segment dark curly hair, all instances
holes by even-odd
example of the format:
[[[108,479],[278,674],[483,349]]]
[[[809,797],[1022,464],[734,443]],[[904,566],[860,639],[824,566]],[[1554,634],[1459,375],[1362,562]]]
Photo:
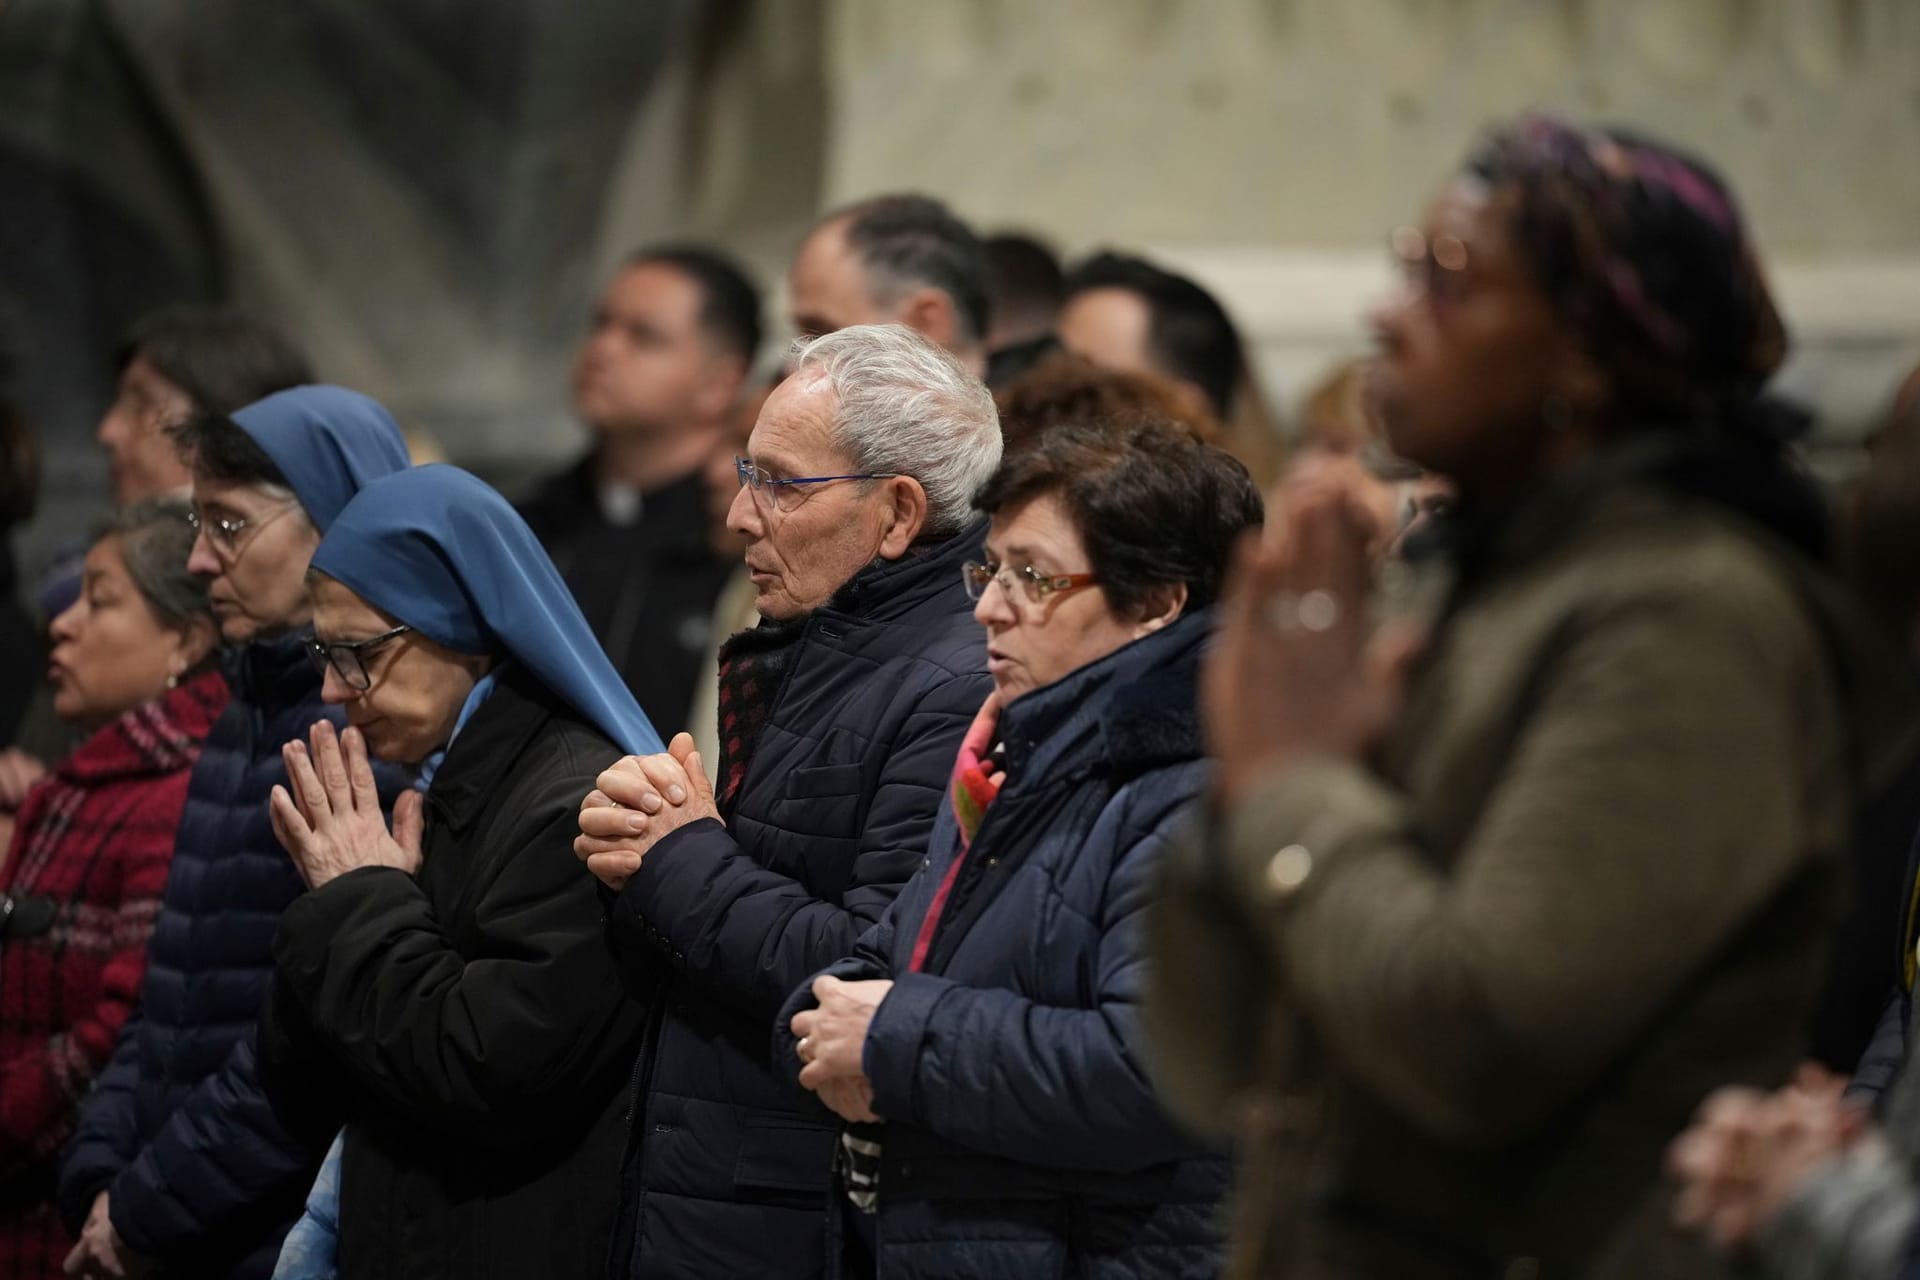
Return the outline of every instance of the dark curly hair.
[[[1783,415],[1755,411],[1759,391],[1785,357],[1789,342],[1733,194],[1707,163],[1666,143],[1623,128],[1584,128],[1549,115],[1531,114],[1499,126],[1482,139],[1467,160],[1466,172],[1513,201],[1512,233],[1532,272],[1565,324],[1612,374],[1620,412],[1654,421],[1697,422],[1789,432],[1794,424]]]
[[[1063,350],[1049,355],[1006,385],[996,394],[1006,451],[1011,453],[1062,427],[1097,425],[1108,427],[1148,419],[1170,422],[1202,441],[1212,443],[1219,434],[1219,424],[1210,414],[1192,409],[1167,380],[1156,376],[1104,369],[1084,357]]]
[[[257,317],[229,308],[180,304],[149,313],[136,322],[116,352],[116,368],[122,372],[136,357],[144,357],[164,378],[185,393],[198,414],[229,414],[275,392],[314,381],[305,353],[278,328]]]
[[[1010,455],[976,495],[976,507],[992,516],[1050,494],[1063,504],[1087,550],[1092,568],[1115,614],[1137,613],[1158,589],[1184,584],[1190,609],[1205,607],[1217,599],[1239,535],[1263,522],[1263,503],[1245,465],[1223,450],[1195,439],[1185,428],[1165,418],[1139,421],[1120,430],[1095,424],[1059,427]]]

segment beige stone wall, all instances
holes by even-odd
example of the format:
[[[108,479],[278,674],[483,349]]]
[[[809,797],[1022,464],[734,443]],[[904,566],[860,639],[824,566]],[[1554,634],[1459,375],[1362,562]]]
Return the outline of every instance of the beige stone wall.
[[[1284,402],[1327,357],[1363,343],[1356,315],[1381,284],[1384,232],[1412,215],[1482,122],[1533,105],[1642,126],[1711,155],[1742,195],[1802,343],[1785,385],[1825,408],[1838,433],[1855,432],[1877,408],[1898,370],[1920,357],[1920,98],[1920,4],[1910,0],[938,0],[830,0],[826,79],[832,93],[824,193],[832,201],[884,188],[921,188],[944,196],[983,227],[1016,224],[1044,232],[1072,251],[1101,243],[1150,248],[1189,266],[1227,297],[1250,328],[1268,384]]]
[[[636,244],[671,236],[712,240],[738,251],[777,283],[802,232],[821,208],[887,188],[942,194],[985,230],[1013,224],[1045,233],[1071,254],[1105,243],[1159,254],[1213,285],[1243,321],[1268,388],[1283,407],[1330,358],[1362,348],[1361,307],[1385,285],[1385,232],[1413,214],[1483,121],[1535,103],[1649,126],[1715,157],[1744,196],[1801,343],[1786,384],[1826,410],[1839,437],[1861,430],[1920,345],[1920,0],[700,0],[490,1],[459,13],[428,0],[281,7],[234,0],[5,0],[13,44],[0,44],[0,138],[68,168],[147,232],[191,275],[296,327],[329,377],[363,386],[441,436],[456,457],[493,468],[579,448],[564,400],[565,370],[592,293],[612,263]],[[97,479],[89,402],[48,423]],[[125,292],[102,264],[97,293]]]
[[[1021,218],[1068,240],[1102,234],[1130,241],[1349,246],[1378,240],[1383,226],[1413,210],[1480,122],[1536,104],[1642,125],[1714,155],[1749,201],[1758,230],[1777,253],[1912,249],[1920,239],[1920,166],[1888,162],[1920,151],[1920,7],[1909,0],[942,0],[835,0],[829,10],[829,76],[836,98],[827,182],[835,196],[906,182],[952,195],[983,221]]]

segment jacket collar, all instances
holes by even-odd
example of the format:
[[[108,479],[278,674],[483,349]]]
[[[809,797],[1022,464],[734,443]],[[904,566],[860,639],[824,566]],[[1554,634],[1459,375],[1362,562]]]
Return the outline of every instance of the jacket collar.
[[[1706,503],[1716,507],[1757,541],[1813,565],[1825,564],[1829,552],[1825,512],[1810,482],[1775,451],[1693,432],[1651,429],[1625,434],[1582,463],[1548,477],[1504,502],[1476,510],[1463,504],[1443,521],[1435,549],[1451,553],[1460,574],[1457,593],[1472,593],[1480,584],[1555,550],[1605,516],[1621,494],[1631,491],[1672,501]]]
[[[500,669],[499,681],[455,739],[433,776],[425,799],[438,820],[457,832],[469,828],[518,761],[524,748],[552,714],[553,698],[518,664]]]
[[[563,472],[554,476],[525,502],[524,509],[530,517],[568,528],[605,517],[603,494],[598,477],[598,452],[591,450]],[[711,559],[704,532],[705,492],[701,471],[698,467],[637,495],[640,505],[633,523],[646,516],[657,514],[663,524],[687,530],[686,543]]]
[[[1914,709],[1920,706],[1920,689],[1911,662],[1861,612],[1827,566],[1824,516],[1804,477],[1777,457],[1753,446],[1671,432],[1647,432],[1628,436],[1581,465],[1500,508],[1477,512],[1457,511],[1432,549],[1451,555],[1456,576],[1446,607],[1448,615],[1462,607],[1488,584],[1563,545],[1603,521],[1650,509],[1650,504],[1712,505],[1731,529],[1768,553],[1793,583],[1820,634],[1842,705],[1851,779],[1858,795],[1886,784],[1920,746]]]
[[[218,670],[208,669],[130,710],[90,736],[58,766],[58,774],[69,781],[95,783],[115,778],[167,773],[189,766],[227,699],[226,685]]]
[[[1205,749],[1197,709],[1198,667],[1212,628],[1211,610],[1199,610],[1013,702],[1002,713],[998,736],[1005,743],[1008,787],[1022,789],[1079,770],[1102,767],[1122,779],[1159,766],[1202,758]]]
[[[270,710],[276,710],[318,700],[322,679],[308,655],[305,634],[297,632],[249,642],[223,654],[222,666],[236,698]]]
[[[901,617],[942,594],[961,592],[961,567],[966,560],[980,556],[988,521],[979,517],[957,533],[897,560],[871,563],[840,588],[817,613],[884,623]]]

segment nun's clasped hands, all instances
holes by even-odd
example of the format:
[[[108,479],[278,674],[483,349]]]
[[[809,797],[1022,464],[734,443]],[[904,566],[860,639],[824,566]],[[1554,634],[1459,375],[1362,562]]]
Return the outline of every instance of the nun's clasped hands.
[[[421,862],[423,806],[419,791],[404,790],[394,803],[392,831],[383,815],[363,736],[351,727],[339,735],[329,721],[319,721],[310,729],[310,747],[295,739],[282,748],[290,786],[275,786],[269,799],[272,827],[310,888],[317,889],[345,873],[367,866],[388,867],[415,875]]]
[[[662,838],[685,825],[704,819],[721,820],[711,785],[691,735],[680,732],[662,754],[626,757],[598,776],[595,790],[583,800],[579,820],[581,834],[574,842],[575,851],[593,875],[617,893],[640,868],[644,856]]]

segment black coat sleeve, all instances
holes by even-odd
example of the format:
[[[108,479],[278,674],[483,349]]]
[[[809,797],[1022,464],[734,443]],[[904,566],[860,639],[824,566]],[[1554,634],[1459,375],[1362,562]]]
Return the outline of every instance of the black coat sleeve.
[[[1186,821],[1182,811],[1171,808],[1143,827],[1126,824],[1100,915],[1091,1007],[1050,1007],[1013,990],[969,986],[927,973],[892,973],[893,987],[880,1004],[868,1030],[863,1059],[874,1097],[873,1110],[885,1119],[922,1128],[972,1149],[1034,1165],[1120,1172],[1206,1153],[1170,1116],[1146,1067],[1140,1013],[1147,961],[1144,924],[1165,846]],[[1097,832],[1087,843],[1097,849],[1105,842]]]
[[[897,898],[882,919],[859,940],[852,953],[807,979],[789,995],[776,1015],[772,1027],[771,1059],[777,1076],[807,1098],[814,1096],[799,1084],[798,1077],[804,1066],[798,1057],[791,1022],[799,1013],[819,1007],[812,986],[820,976],[831,976],[848,982],[892,977],[892,967],[887,959],[897,927],[901,899]]]
[[[486,882],[463,890],[474,902],[459,948],[422,888],[404,872],[383,868],[357,869],[298,899],[283,918],[275,946],[277,977],[272,1000],[295,1000],[299,1009],[270,1011],[276,1026],[308,1026],[350,1083],[350,1110],[363,1101],[376,1112],[471,1143],[510,1149],[554,1138],[556,1129],[593,1121],[631,1064],[641,1024],[641,1009],[628,1001],[601,935],[599,903],[572,850],[579,797],[592,787],[593,770],[566,769],[539,785],[536,797],[512,817],[473,837],[489,847],[467,851]]]
[[[297,1134],[282,1123],[260,1081],[253,1037],[240,1039],[223,1068],[200,1083],[110,1187],[109,1207],[114,1227],[136,1253],[163,1258],[198,1244],[269,1197],[311,1184],[331,1133]]]
[[[1911,1000],[1906,992],[1897,988],[1890,995],[1868,1045],[1856,1067],[1846,1092],[1848,1098],[1877,1108],[1899,1074],[1907,1056],[1907,1039]]]
[[[63,1156],[57,1191],[59,1211],[69,1230],[77,1234],[99,1193],[106,1190],[140,1149],[134,1098],[140,1075],[138,1039],[143,1018],[138,1007],[121,1028],[112,1057],[82,1104],[74,1131]]]

